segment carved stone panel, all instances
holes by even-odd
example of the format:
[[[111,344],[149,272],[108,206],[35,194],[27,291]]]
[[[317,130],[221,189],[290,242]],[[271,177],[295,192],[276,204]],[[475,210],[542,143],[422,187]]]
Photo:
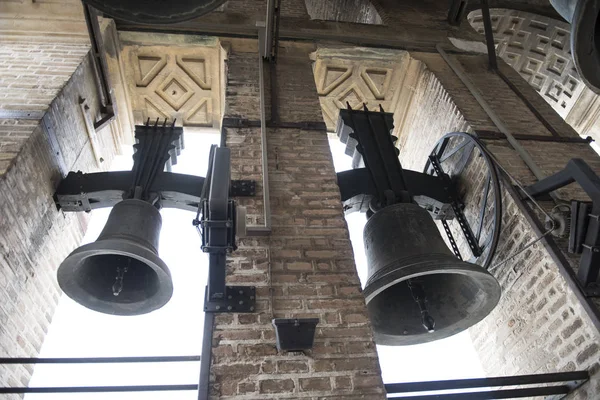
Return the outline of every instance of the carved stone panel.
[[[498,55],[524,77],[562,117],[582,136],[592,135],[596,140],[600,140],[600,102],[597,95],[587,88],[579,76],[572,59],[570,51],[570,25],[565,22],[525,12],[503,9],[490,9],[495,41]],[[483,34],[484,28],[480,10],[469,13],[468,19],[473,28]]]
[[[127,74],[129,90],[131,95],[133,112],[136,123],[143,123],[148,119],[153,120],[166,118],[170,120],[176,119],[185,126],[205,126],[218,128],[221,120],[221,49],[219,44],[215,46],[143,46],[139,45],[125,46],[123,51],[128,69]]]
[[[536,15],[519,11],[500,9],[491,9],[491,15],[494,35],[497,45],[497,53],[529,82],[563,118],[567,116],[578,98],[585,87],[576,70],[570,54],[570,27],[567,23]],[[483,22],[480,11],[474,11],[468,17],[469,22],[478,32],[483,33]]]
[[[408,55],[402,52],[395,52],[391,54],[378,54],[352,49],[346,53],[342,50],[338,51],[330,49],[319,49],[314,55],[315,60],[314,71],[316,85],[320,100],[324,118],[329,131],[334,131],[336,126],[340,108],[347,108],[348,104],[354,109],[362,108],[365,103],[369,109],[378,109],[380,105],[385,111],[394,112],[397,107],[400,87],[399,83],[403,77]]]

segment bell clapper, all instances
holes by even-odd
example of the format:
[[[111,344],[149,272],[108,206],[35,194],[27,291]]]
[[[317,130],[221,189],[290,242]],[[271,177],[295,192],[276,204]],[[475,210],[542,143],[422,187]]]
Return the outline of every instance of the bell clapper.
[[[124,275],[128,270],[128,268],[131,262],[131,259],[129,259],[128,264],[128,266],[126,266],[122,269],[119,267],[117,267],[117,275],[115,281],[115,282],[112,287],[114,297],[119,296],[123,289],[123,281]]]
[[[413,281],[410,278],[407,282],[409,288],[414,299],[418,305],[421,313],[423,325],[428,332],[431,333],[435,332],[435,320],[429,313],[426,302],[427,302],[425,292],[421,284]]]

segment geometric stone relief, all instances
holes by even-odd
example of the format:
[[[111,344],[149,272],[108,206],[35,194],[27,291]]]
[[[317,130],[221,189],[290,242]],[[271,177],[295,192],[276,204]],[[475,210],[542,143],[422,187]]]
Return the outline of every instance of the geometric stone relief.
[[[320,48],[313,55],[314,63],[314,73],[317,90],[320,100],[324,118],[329,131],[335,130],[340,108],[347,108],[347,103],[354,109],[362,109],[364,102],[370,110],[379,110],[380,104],[386,112],[394,112],[398,101],[399,87],[398,83],[403,71],[401,71],[405,58],[408,58],[406,53],[398,52],[391,54],[374,54],[367,52],[361,55],[356,53],[360,51],[355,48],[346,54],[329,49]]]
[[[202,126],[219,127],[221,118],[220,46],[150,46],[132,45],[123,47],[123,56],[129,69],[126,73],[132,101],[132,108],[137,124],[145,122],[148,118],[152,120],[168,118],[170,120],[177,119],[178,123],[184,126]]]
[[[534,87],[553,108],[560,115],[583,137],[592,136],[596,141],[600,141],[600,98],[582,82],[572,60],[570,50],[570,25],[564,22],[533,14],[519,11],[502,9],[490,9],[497,54]],[[467,18],[473,28],[480,33],[484,33],[481,10],[470,12]]]
[[[566,118],[583,91],[587,89],[579,76],[571,57],[570,50],[570,25],[565,22],[552,19],[534,14],[512,10],[500,9],[490,10],[495,41],[498,55],[510,65],[540,93],[544,98],[562,117]],[[480,33],[484,32],[481,10],[477,10],[468,15],[468,19],[472,27]]]

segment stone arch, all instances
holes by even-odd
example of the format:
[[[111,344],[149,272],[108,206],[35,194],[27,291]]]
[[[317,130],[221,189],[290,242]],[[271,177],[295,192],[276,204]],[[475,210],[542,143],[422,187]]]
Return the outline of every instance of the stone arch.
[[[497,53],[503,60],[514,68],[567,122],[583,136],[591,135],[600,138],[600,102],[597,95],[587,88],[576,70],[570,51],[570,25],[564,21],[523,11],[495,8],[490,11]],[[479,9],[468,14],[467,18],[471,26],[479,33],[484,34],[483,20]]]

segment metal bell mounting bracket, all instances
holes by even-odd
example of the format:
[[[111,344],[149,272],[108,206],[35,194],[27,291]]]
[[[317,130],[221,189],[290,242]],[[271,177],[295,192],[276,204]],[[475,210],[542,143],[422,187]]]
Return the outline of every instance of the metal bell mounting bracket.
[[[236,203],[230,196],[230,149],[213,145],[210,151],[209,164],[205,182],[202,189],[201,198],[196,217],[193,222],[202,237],[202,250],[209,255],[209,269],[208,284],[205,291],[205,302],[204,311],[214,313],[239,312],[254,312],[256,295],[254,287],[238,286],[227,286],[225,281],[226,269],[226,256],[237,248],[236,243],[236,234],[240,235],[245,229],[245,211],[241,208],[239,213]]]

